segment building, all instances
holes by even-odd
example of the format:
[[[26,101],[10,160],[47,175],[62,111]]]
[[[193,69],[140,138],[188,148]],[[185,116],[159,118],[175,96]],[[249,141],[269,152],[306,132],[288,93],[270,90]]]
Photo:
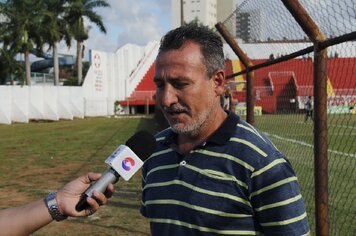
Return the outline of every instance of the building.
[[[198,20],[198,22],[211,28],[213,28],[218,21],[223,21],[234,11],[235,7],[234,0],[171,0],[172,18],[172,28],[176,28],[182,25],[182,22],[187,23],[192,22],[190,21]],[[235,27],[231,27],[232,32],[234,32]]]
[[[254,42],[266,41],[266,38],[264,30],[266,29],[265,24],[266,22],[264,14],[265,13],[261,10],[257,9],[252,11],[244,12],[237,12],[236,17],[236,37],[243,40],[245,43]]]
[[[251,32],[250,34],[251,28],[250,21],[251,17],[250,13],[246,12],[239,12],[236,17],[236,37],[243,40],[243,42],[250,42],[251,40]]]
[[[225,22],[227,18],[229,18],[233,12],[234,10],[235,12],[236,6],[235,1],[231,0],[217,0],[217,22],[221,22],[224,23],[224,24],[227,29],[232,35],[236,35],[236,23],[235,21],[230,19],[229,22]]]

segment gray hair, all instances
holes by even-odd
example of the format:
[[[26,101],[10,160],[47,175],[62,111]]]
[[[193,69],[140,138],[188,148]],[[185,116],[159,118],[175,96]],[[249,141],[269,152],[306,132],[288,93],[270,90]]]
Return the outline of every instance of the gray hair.
[[[224,70],[225,66],[225,62],[223,50],[223,44],[221,39],[219,35],[218,35],[206,26],[199,26],[195,24],[188,24],[175,29],[168,32],[161,40],[160,44],[159,53],[171,50],[178,49],[187,41],[192,41],[199,44],[200,46],[203,57],[203,64],[205,65],[209,79],[217,70]]]

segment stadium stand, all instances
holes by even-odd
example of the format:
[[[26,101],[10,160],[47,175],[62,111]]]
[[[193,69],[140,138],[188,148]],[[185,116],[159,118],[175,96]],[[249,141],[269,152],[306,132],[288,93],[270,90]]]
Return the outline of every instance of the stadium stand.
[[[261,106],[264,113],[297,112],[304,107],[300,99],[309,96],[313,96],[313,59],[308,56],[293,59],[254,71],[254,84],[255,90],[256,106]],[[349,57],[331,57],[328,62],[328,80],[327,87],[329,99],[331,103],[335,103],[333,99],[339,103],[340,96],[351,95],[356,96],[356,90],[353,90],[350,95],[350,88],[356,87],[356,69],[352,66],[356,63],[355,58]],[[155,86],[153,82],[154,70],[154,61],[148,71],[127,100],[119,102],[121,106],[134,105],[139,106],[155,104],[154,98]],[[240,103],[244,103],[246,99],[245,94],[245,89],[246,75],[240,75],[231,80],[237,83],[230,87],[234,101],[238,101]],[[263,55],[259,54],[259,49],[250,45],[244,45],[246,51],[253,57],[252,61],[254,65],[266,62],[271,55]],[[245,69],[241,62],[237,59],[231,59],[227,58],[225,70],[226,76]],[[285,47],[291,46],[299,48],[308,44],[303,43],[299,44],[286,44]],[[338,68],[343,68],[343,72],[339,73]],[[341,73],[344,78],[339,78]],[[345,80],[350,82],[345,85]],[[266,44],[271,47],[274,44]],[[337,48],[335,50],[342,51]],[[348,94],[344,93],[348,90]]]
[[[134,90],[127,100],[125,100],[120,102],[120,105],[124,107],[130,105],[130,106],[135,105],[133,106],[151,105],[155,105],[154,95],[155,93],[155,85],[153,82],[155,63],[156,62],[154,62]]]

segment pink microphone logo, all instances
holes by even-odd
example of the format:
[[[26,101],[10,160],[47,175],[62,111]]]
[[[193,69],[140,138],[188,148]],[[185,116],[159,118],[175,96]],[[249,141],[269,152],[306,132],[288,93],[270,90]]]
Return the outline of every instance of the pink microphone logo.
[[[130,157],[126,157],[122,162],[122,167],[124,170],[128,171],[132,170],[130,169],[135,166],[135,162],[134,159],[133,159]]]

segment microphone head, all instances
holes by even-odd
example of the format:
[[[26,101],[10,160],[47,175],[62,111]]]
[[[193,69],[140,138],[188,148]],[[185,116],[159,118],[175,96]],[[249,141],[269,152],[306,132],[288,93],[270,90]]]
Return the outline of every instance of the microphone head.
[[[131,137],[128,139],[125,145],[129,147],[142,161],[146,160],[154,151],[156,148],[156,141],[153,135],[146,131],[142,130],[136,133]]]

